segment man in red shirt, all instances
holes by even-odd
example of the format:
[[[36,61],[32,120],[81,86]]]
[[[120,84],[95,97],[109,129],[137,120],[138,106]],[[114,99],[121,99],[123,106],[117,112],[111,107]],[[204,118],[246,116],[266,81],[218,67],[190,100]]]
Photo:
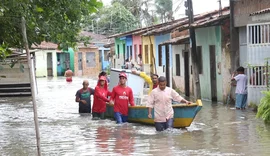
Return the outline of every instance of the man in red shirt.
[[[119,84],[113,88],[110,99],[110,103],[113,104],[114,102],[114,114],[116,121],[118,124],[122,123],[127,122],[128,114],[128,108],[129,102],[131,106],[135,106],[134,101],[133,92],[131,88],[127,86],[126,87],[127,75],[123,72],[122,71],[119,75]]]

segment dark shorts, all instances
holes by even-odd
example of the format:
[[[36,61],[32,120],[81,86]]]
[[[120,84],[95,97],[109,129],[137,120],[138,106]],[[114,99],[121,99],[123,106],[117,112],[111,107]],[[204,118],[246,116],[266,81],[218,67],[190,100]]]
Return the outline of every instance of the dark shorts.
[[[79,113],[91,113],[91,107],[83,106],[79,106]]]
[[[98,119],[105,119],[105,112],[101,113],[93,112],[93,114],[92,112],[93,120]]]
[[[155,122],[155,125],[156,131],[163,131],[169,128],[173,128],[173,118],[169,119],[168,118],[167,122]]]
[[[128,116],[125,116],[118,112],[115,112],[114,115],[115,119],[117,124],[119,124],[127,122]]]

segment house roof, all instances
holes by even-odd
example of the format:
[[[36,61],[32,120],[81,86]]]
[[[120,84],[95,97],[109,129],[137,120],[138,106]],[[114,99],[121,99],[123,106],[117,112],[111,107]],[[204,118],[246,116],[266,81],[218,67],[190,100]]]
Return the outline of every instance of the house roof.
[[[172,21],[171,21],[164,23],[153,25],[148,27],[140,28],[130,31],[122,33],[115,34],[108,37],[109,38],[121,37],[131,35],[140,35],[144,33],[153,29],[163,27],[174,23],[175,22],[180,21],[188,18],[186,17],[184,18],[179,19]]]
[[[161,43],[159,45],[173,44],[188,43],[189,43],[189,35],[184,35],[186,36],[182,36],[171,39]]]
[[[89,48],[94,49],[99,48],[93,44],[86,44],[86,45],[83,43],[78,43],[77,46],[77,48]]]
[[[82,31],[81,33],[80,31],[80,36],[84,36],[92,38],[90,40],[91,43],[103,43],[105,44],[110,43],[110,39],[109,41],[105,35],[97,34],[92,32]]]
[[[201,16],[196,20],[195,20],[193,24],[190,26],[196,27],[194,28],[199,28],[204,27],[213,26],[222,24],[223,21],[229,19],[230,15],[230,12],[229,7],[224,7],[226,8],[222,9],[221,16],[219,12],[220,11],[215,11],[199,15]],[[182,31],[188,29],[189,29],[189,24],[185,24],[180,26],[176,28],[174,29],[176,30]]]
[[[117,34],[109,36],[108,38],[120,37],[124,36],[133,35],[143,35],[145,36],[159,34],[168,33],[172,31],[172,30],[184,28],[183,30],[189,28],[189,20],[186,16],[185,18],[181,18],[176,20],[147,27],[137,29],[127,32]],[[222,19],[226,18],[227,19],[229,17],[230,11],[229,7],[226,7],[221,10],[216,10],[209,12],[204,13],[196,15],[194,17],[195,22],[194,22],[193,26],[197,27],[204,26],[213,25],[215,24]],[[221,12],[221,16],[220,14]]]
[[[38,45],[32,44],[31,49],[40,49],[53,50],[57,50],[58,49],[58,45],[54,43],[50,42],[42,41],[44,42],[40,42],[42,43]]]
[[[270,8],[267,8],[265,9],[251,13],[250,16],[260,15],[261,14],[270,13]]]

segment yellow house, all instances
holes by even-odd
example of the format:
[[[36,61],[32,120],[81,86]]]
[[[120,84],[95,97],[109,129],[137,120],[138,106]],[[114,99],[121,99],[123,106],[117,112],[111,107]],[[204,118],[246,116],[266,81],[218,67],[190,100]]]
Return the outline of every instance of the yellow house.
[[[156,63],[155,56],[156,58],[155,53],[155,40],[154,36],[142,36],[142,56],[144,68],[144,71],[147,73],[156,73],[155,65]]]

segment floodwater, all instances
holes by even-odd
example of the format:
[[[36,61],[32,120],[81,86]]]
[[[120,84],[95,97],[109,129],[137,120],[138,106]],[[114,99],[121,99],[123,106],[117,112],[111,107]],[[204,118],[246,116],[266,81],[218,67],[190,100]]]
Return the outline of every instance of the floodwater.
[[[130,123],[121,125],[116,125],[114,121],[109,120],[97,121],[92,121],[90,116],[80,116],[78,113],[78,105],[75,101],[75,91],[82,87],[82,78],[75,78],[71,84],[65,82],[64,78],[58,78],[48,79],[44,78],[38,79],[38,87],[37,104],[40,130],[42,155],[63,155],[67,156],[82,155],[134,155],[138,156],[149,155],[179,155],[183,156],[196,155],[214,156],[219,155],[232,156],[230,155],[270,156],[270,126],[265,124],[260,120],[255,118],[255,113],[250,110],[243,111],[232,109],[224,105],[203,101],[204,106],[195,119],[192,125],[185,129],[174,129],[158,133],[153,127]],[[21,156],[29,156],[36,155],[36,147],[35,130],[33,118],[33,111],[30,97],[20,97],[18,98],[0,98],[0,155]],[[90,80],[90,87],[96,86],[96,80]]]

